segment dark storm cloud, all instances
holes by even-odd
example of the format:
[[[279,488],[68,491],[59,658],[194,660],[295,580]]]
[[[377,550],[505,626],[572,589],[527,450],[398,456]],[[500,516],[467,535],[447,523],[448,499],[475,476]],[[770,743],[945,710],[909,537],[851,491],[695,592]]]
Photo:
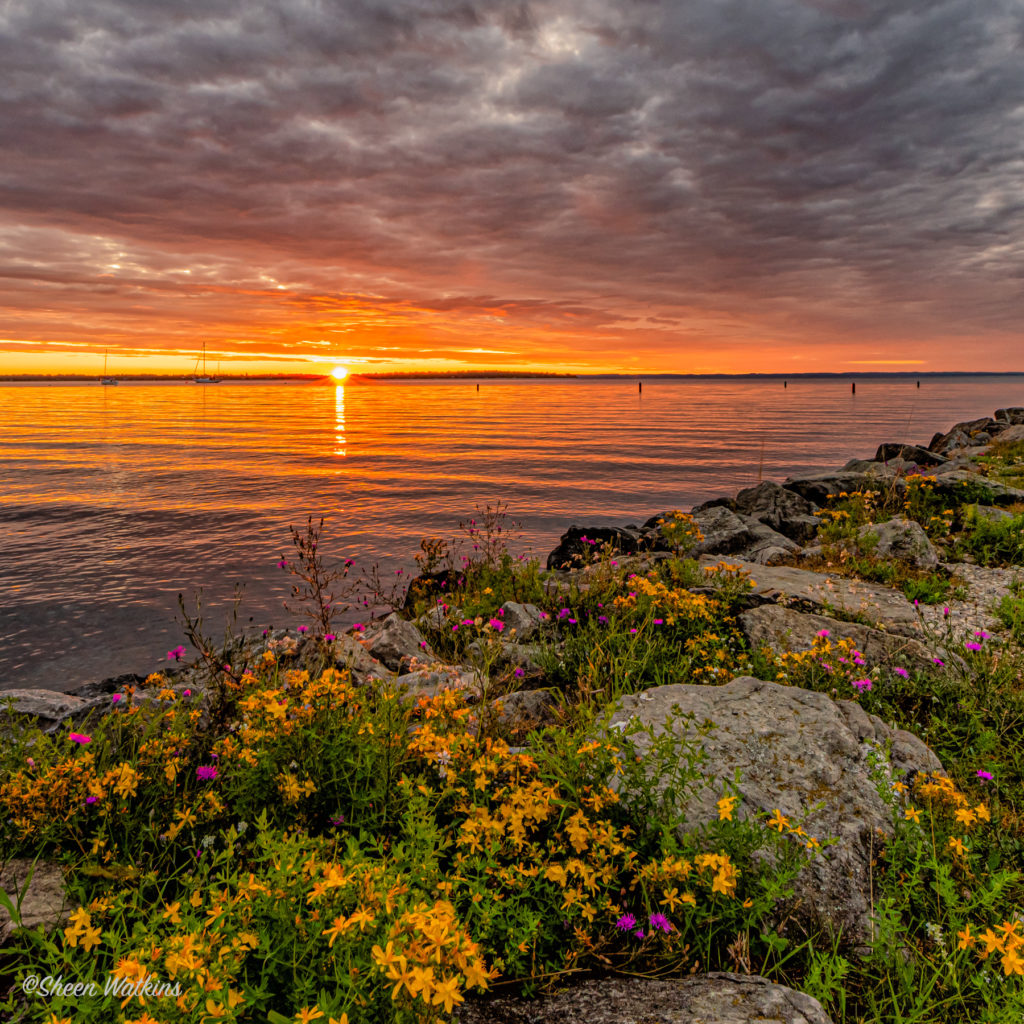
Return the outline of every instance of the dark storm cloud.
[[[0,15],[0,225],[0,299],[18,313],[1,324],[9,335],[42,297],[70,308],[92,289],[128,316],[165,312],[165,303],[218,286],[249,294],[282,286],[315,312],[350,295],[471,314],[492,306],[527,324],[571,319],[589,327],[636,322],[676,343],[693,315],[759,317],[776,331],[870,331],[882,315],[894,334],[958,325],[981,333],[1015,326],[1022,314],[1024,92],[1018,3],[749,0],[571,0],[478,4],[420,0],[280,0],[260,5],[172,0],[11,0]]]

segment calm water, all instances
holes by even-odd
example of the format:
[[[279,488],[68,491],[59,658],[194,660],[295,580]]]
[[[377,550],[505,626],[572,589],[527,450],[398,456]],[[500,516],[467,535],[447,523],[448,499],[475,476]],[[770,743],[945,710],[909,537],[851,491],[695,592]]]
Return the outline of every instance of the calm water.
[[[210,633],[220,634],[235,582],[246,583],[243,619],[262,626],[296,621],[281,608],[288,584],[276,563],[288,545],[288,525],[303,523],[307,514],[327,516],[327,550],[366,565],[378,560],[386,574],[411,569],[421,536],[451,536],[476,507],[502,499],[523,528],[519,547],[544,557],[568,525],[634,522],[769,478],[839,465],[852,457],[869,457],[882,440],[928,441],[934,431],[1024,400],[1024,378],[1009,377],[928,380],[876,379],[859,382],[855,397],[843,380],[765,381],[647,381],[639,398],[635,381],[562,380],[466,383],[419,382],[334,385],[0,385],[0,687],[41,686],[58,689],[121,672],[152,670],[182,638],[174,621],[178,593],[202,590]]]

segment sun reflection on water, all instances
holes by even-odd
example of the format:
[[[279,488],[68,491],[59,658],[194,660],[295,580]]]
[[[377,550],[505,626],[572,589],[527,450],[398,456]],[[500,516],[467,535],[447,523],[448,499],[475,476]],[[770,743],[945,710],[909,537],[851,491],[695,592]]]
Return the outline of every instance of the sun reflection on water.
[[[335,400],[335,444],[334,455],[346,457],[345,408],[345,388],[340,385],[336,387]]]

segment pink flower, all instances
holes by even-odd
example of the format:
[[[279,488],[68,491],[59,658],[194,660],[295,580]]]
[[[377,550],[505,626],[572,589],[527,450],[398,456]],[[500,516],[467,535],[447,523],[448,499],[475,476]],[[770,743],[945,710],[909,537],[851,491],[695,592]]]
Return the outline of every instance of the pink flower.
[[[626,913],[617,920],[615,927],[623,931],[628,931],[634,929],[637,924],[637,920],[632,914]]]
[[[278,568],[283,569],[288,569],[288,563],[286,559],[281,559],[277,564]]]
[[[68,737],[71,742],[81,745],[87,744],[91,741],[91,737],[85,734],[71,732]]]
[[[982,646],[980,643],[972,642],[965,642],[965,648],[970,651],[976,652],[982,650]]]
[[[938,666],[943,667],[945,663],[942,659],[936,657],[932,659],[934,664]]]
[[[352,627],[353,631],[365,631],[365,626],[361,623],[355,623]]]
[[[503,631],[504,627],[504,623],[500,619],[496,618],[491,618],[489,621],[489,625],[494,629],[499,632]]]
[[[326,633],[324,637],[325,642],[332,642],[336,639],[335,635],[331,633]]]
[[[189,697],[192,695],[192,691],[190,689],[186,689],[182,692],[184,696]]]
[[[816,636],[822,638],[828,638],[830,635],[830,630],[826,629],[822,629],[816,633]]]
[[[851,681],[851,685],[857,689],[861,693],[872,690],[872,682],[868,677],[863,679]]]
[[[894,673],[900,676],[905,679],[909,679],[909,671],[902,667],[898,667],[893,669]]]
[[[112,704],[116,704],[120,702],[123,696],[119,693],[112,696]]]
[[[203,781],[212,781],[217,778],[218,772],[217,768],[211,765],[207,766],[197,766],[196,773],[197,778]]]
[[[91,795],[86,798],[85,803],[88,804],[92,804],[97,802],[98,798]]]
[[[308,626],[304,625],[300,625],[297,629],[297,633],[303,634],[308,631]]]
[[[950,609],[948,606],[944,606],[943,610],[943,614],[944,618],[948,617],[950,614]]]
[[[974,635],[980,639],[985,639],[990,638],[990,634],[989,634],[983,630],[975,631]]]
[[[525,675],[525,670],[521,667],[517,667],[513,673],[516,678],[523,678]]]
[[[651,928],[660,930],[667,934],[673,929],[667,918],[661,913],[651,914],[649,919]]]
[[[975,775],[981,780],[986,781],[990,781],[994,779],[994,775],[990,772],[983,770],[978,770]]]
[[[179,645],[179,646],[167,652],[167,659],[170,660],[180,661],[187,651],[183,645]]]

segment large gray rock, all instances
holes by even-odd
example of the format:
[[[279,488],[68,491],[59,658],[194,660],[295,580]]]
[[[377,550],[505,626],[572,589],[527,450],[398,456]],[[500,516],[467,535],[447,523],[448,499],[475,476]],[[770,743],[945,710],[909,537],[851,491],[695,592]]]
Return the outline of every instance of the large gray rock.
[[[516,642],[521,642],[529,639],[537,633],[542,622],[540,609],[533,604],[508,601],[501,606],[501,618],[505,626],[504,636],[509,636],[514,629],[514,638]]]
[[[51,734],[64,727],[84,723],[89,717],[110,705],[110,696],[101,696],[87,699],[46,689],[11,689],[0,692],[0,720],[7,724],[17,723],[27,724],[33,719],[37,719],[37,725],[44,733]]]
[[[957,470],[936,476],[934,487],[936,493],[958,503],[981,500],[979,489],[983,488],[987,493],[985,497],[988,502],[995,505],[1006,505],[1024,502],[1024,490],[1020,490],[965,470]]]
[[[1012,424],[1024,424],[1024,407],[1009,407],[999,409],[994,412],[994,420]]]
[[[724,505],[703,509],[695,509],[692,514],[705,538],[691,551],[694,556],[709,554],[725,554],[740,551],[753,543],[755,539],[745,522]]]
[[[792,490],[771,481],[765,481],[756,486],[742,490],[737,495],[733,504],[733,510],[745,516],[750,516],[779,533],[798,543],[805,543],[816,535],[820,520],[815,514],[816,506]]]
[[[906,485],[893,468],[879,464],[873,464],[874,468],[861,472],[834,471],[791,478],[786,480],[783,486],[817,505],[825,505],[829,497],[844,493],[869,490],[881,491],[893,488],[897,493],[901,493]]]
[[[740,553],[745,560],[761,564],[770,565],[795,555],[801,550],[800,545],[762,522],[749,516],[739,515],[754,539]]]
[[[1020,423],[1006,428],[998,435],[999,441],[1010,443],[1024,441],[1024,423]]]
[[[940,560],[925,530],[915,521],[903,518],[894,518],[884,522],[865,524],[858,532],[858,544],[861,549],[884,559],[894,559],[919,568],[935,568]]]
[[[572,526],[561,536],[558,546],[548,555],[547,566],[549,570],[572,569],[598,560],[606,546],[617,553],[630,554],[658,547],[667,548],[665,541],[656,530],[642,530],[634,525],[620,526],[596,526],[584,527]]]
[[[481,681],[477,672],[458,666],[449,666],[444,668],[422,669],[407,673],[398,678],[398,684],[412,697],[433,697],[445,690],[456,690],[462,692],[470,703],[472,698],[479,698],[481,691]]]
[[[339,637],[331,644],[331,652],[336,669],[349,671],[353,682],[357,685],[368,685],[393,678],[394,673],[370,654],[360,641],[353,636],[347,634]]]
[[[18,911],[21,928],[31,928],[42,926],[47,932],[66,923],[72,906],[67,897],[60,867],[53,862],[16,859],[7,862],[0,871],[0,887],[16,907],[20,904]],[[14,929],[11,917],[6,909],[0,905],[0,941],[5,941]]]
[[[817,1000],[758,976],[718,972],[694,977],[661,979],[609,977],[572,984],[563,991],[533,1000],[510,996],[484,1000],[469,999],[455,1011],[455,1024],[832,1024]]]
[[[749,574],[754,583],[750,595],[759,603],[777,603],[813,612],[855,616],[893,632],[913,636],[919,633],[920,627],[914,608],[900,591],[859,580],[838,576],[831,576],[786,566],[764,566],[732,558],[730,562]],[[706,568],[713,566],[717,560],[712,558],[701,558],[701,564]]]
[[[429,646],[416,626],[396,613],[392,613],[384,620],[381,630],[368,645],[369,654],[391,670],[399,672],[414,658],[422,661],[437,660],[437,656]]]
[[[875,462],[888,463],[897,458],[904,463],[910,463],[920,467],[929,467],[941,465],[946,461],[945,457],[925,448],[913,445],[889,442],[879,446],[874,457]]]
[[[877,855],[880,838],[892,836],[892,816],[873,775],[876,770],[905,782],[915,772],[939,771],[942,764],[920,740],[908,733],[892,729],[851,701],[834,701],[821,693],[741,676],[722,687],[681,684],[662,686],[622,698],[609,726],[623,729],[633,720],[660,733],[667,728],[705,752],[701,770],[705,784],[691,793],[681,807],[691,828],[717,820],[717,803],[725,784],[739,772],[737,817],[771,815],[775,809],[820,841],[835,837],[838,841],[804,866],[796,882],[796,916],[810,929],[822,927],[856,945],[867,943],[871,932],[872,859]],[[641,753],[649,746],[649,739],[641,733],[634,739]],[[714,726],[704,733],[705,722]]]
[[[811,649],[822,630],[828,630],[830,641],[849,640],[864,656],[870,668],[876,665],[907,668],[929,668],[933,665],[931,652],[918,640],[872,628],[862,624],[837,620],[815,614],[803,613],[778,605],[768,604],[742,612],[738,617],[741,629],[754,650],[767,646],[778,652],[803,652]]]

